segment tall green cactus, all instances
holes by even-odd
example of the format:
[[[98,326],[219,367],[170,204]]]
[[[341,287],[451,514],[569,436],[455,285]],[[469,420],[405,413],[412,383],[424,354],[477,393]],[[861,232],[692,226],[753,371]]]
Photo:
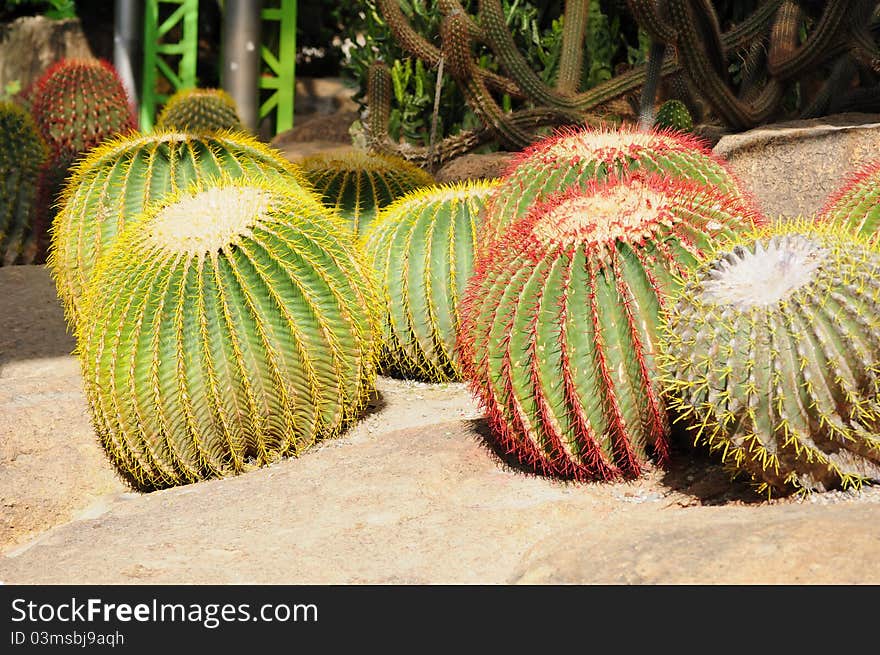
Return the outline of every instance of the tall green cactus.
[[[660,315],[681,273],[715,242],[764,220],[739,198],[722,194],[713,187],[643,172],[571,189],[535,206],[478,256],[475,273],[465,292],[459,347],[464,374],[484,410],[496,445],[539,473],[581,480],[631,477],[640,474],[652,453],[661,464],[667,460],[669,427],[655,363]]]
[[[116,138],[95,149],[76,166],[64,191],[60,211],[53,225],[48,263],[71,325],[77,321],[84,291],[98,256],[110,246],[125,224],[151,203],[169,192],[184,187],[192,181],[205,179],[224,172],[234,176],[249,173],[297,177],[295,167],[277,151],[242,133],[218,133],[197,135],[161,130],[148,135],[135,134]]]
[[[831,223],[854,230],[858,233],[874,240],[878,240],[878,229],[880,229],[880,160],[865,165],[848,176],[826,200],[818,215],[817,220]]]
[[[319,153],[302,159],[298,164],[302,174],[327,206],[332,207],[346,219],[354,233],[361,235],[365,233],[374,219],[378,209],[389,204],[409,191],[434,184],[434,178],[424,170],[398,157],[353,149],[342,153]]]
[[[16,104],[9,102],[0,102],[0,265],[7,265],[33,262],[35,236],[32,230],[32,222],[37,206],[40,181],[43,175],[44,166],[48,158],[48,148],[39,133],[29,112]]]
[[[755,234],[747,234],[713,253],[686,277],[686,283],[672,301],[663,325],[662,355],[659,359],[670,406],[693,432],[696,441],[719,453],[730,467],[751,477],[760,491],[858,487],[864,480],[880,480],[880,406],[877,401],[880,377],[880,251],[838,224],[782,223]]]
[[[384,296],[384,334],[380,370],[405,377],[437,382],[462,380],[455,343],[461,320],[459,307],[466,283],[473,273],[474,247],[481,229],[483,206],[497,181],[479,181],[435,186],[411,192],[380,211],[377,218],[363,239],[363,247],[372,269],[380,295]]]
[[[335,434],[356,417],[374,382],[375,295],[353,240],[331,212],[312,201],[301,187],[281,178],[227,176],[170,193],[129,224],[99,260],[85,299],[83,318],[77,328],[78,349],[93,425],[112,463],[135,489],[148,490],[235,474],[305,451],[318,440]]]
[[[246,130],[240,119],[234,99],[224,89],[210,88],[180,89],[170,97],[157,118],[156,125],[158,129],[176,130],[187,132],[199,132],[225,130]]]

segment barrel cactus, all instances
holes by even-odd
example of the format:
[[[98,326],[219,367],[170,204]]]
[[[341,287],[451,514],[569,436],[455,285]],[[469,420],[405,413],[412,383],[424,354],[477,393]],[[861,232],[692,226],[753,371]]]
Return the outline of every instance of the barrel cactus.
[[[486,210],[487,238],[497,238],[507,225],[524,216],[533,204],[573,186],[583,186],[593,181],[621,175],[636,169],[660,172],[664,175],[713,185],[726,193],[744,194],[740,185],[723,160],[714,154],[695,136],[666,130],[642,131],[630,126],[615,128],[590,127],[566,129],[531,146],[518,154],[508,169]]]
[[[478,181],[429,187],[411,192],[380,211],[363,241],[363,246],[381,296],[384,296],[384,336],[380,370],[390,374],[436,382],[461,380],[461,373],[455,346],[460,320],[459,305],[467,282],[473,272],[474,246],[480,232],[484,203],[497,181]]]
[[[660,105],[654,119],[654,127],[660,130],[664,129],[682,132],[688,132],[692,130],[694,125],[692,117],[686,106],[682,101],[675,99],[669,99]]]
[[[236,474],[304,451],[317,441],[335,434],[356,417],[374,383],[376,299],[354,241],[330,211],[307,198],[303,189],[282,179],[228,176],[170,193],[129,224],[99,260],[86,295],[83,319],[77,327],[78,350],[93,424],[111,462],[135,489],[148,490]]]
[[[224,172],[233,175],[256,173],[294,178],[297,170],[279,152],[242,133],[218,133],[198,135],[159,130],[149,135],[133,134],[118,137],[102,144],[76,165],[64,190],[61,209],[53,224],[48,264],[71,326],[78,317],[84,290],[99,255],[110,246],[123,226],[149,204],[171,191],[184,187],[192,181],[206,179]]]
[[[836,225],[786,222],[740,238],[711,255],[690,273],[664,319],[660,364],[670,405],[692,431],[696,441],[719,453],[732,470],[747,474],[761,492],[857,487],[866,479],[880,479],[880,407],[877,403],[880,371],[880,250]]]
[[[27,264],[33,262],[35,237],[32,230],[32,223],[40,190],[40,182],[48,155],[48,149],[29,113],[19,105],[9,102],[0,102],[0,266],[20,263]]]
[[[826,201],[818,217],[819,221],[833,223],[854,230],[876,241],[880,224],[880,160],[865,165],[850,175]]]
[[[465,292],[459,347],[464,374],[487,416],[494,444],[537,472],[576,480],[609,479],[638,476],[653,455],[661,465],[667,460],[669,427],[655,360],[659,315],[682,272],[715,240],[721,240],[765,220],[739,197],[722,194],[713,187],[645,172],[571,188],[538,204],[477,256],[476,270]]]
[[[430,174],[404,159],[394,156],[352,149],[339,153],[319,153],[302,159],[299,164],[303,174],[326,205],[333,208],[347,220],[356,234],[365,234],[378,209],[389,204],[409,191],[434,184],[434,178]]]
[[[158,129],[176,130],[188,132],[199,132],[223,130],[245,130],[238,113],[234,99],[225,90],[214,88],[193,88],[179,90],[170,97],[157,118],[156,125]]]

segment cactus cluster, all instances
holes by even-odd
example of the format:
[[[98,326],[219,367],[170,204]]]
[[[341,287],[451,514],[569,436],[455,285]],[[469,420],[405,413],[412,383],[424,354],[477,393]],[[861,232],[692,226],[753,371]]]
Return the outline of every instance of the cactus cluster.
[[[669,428],[655,361],[660,313],[679,276],[713,243],[764,220],[740,197],[724,194],[713,187],[640,171],[624,177],[595,181],[535,204],[480,256],[465,294],[459,344],[465,376],[485,411],[497,446],[540,473],[582,480],[630,477],[640,473],[652,455],[661,463],[667,458]]]
[[[363,239],[363,248],[372,270],[380,296],[384,298],[382,351],[379,369],[385,373],[435,382],[461,381],[461,373],[456,347],[456,337],[461,321],[460,303],[466,284],[473,272],[475,245],[481,233],[482,213],[487,198],[497,183],[491,180],[433,186],[411,192],[380,211],[377,218]]]
[[[346,219],[355,234],[364,235],[379,209],[412,190],[434,184],[434,178],[421,168],[398,157],[353,149],[340,153],[320,153],[302,159],[298,164],[302,174],[325,204],[333,209]]]
[[[713,253],[686,276],[686,282],[674,298],[663,324],[662,354],[659,359],[670,406],[693,433],[695,440],[718,452],[733,469],[748,474],[760,490],[823,490],[835,487],[857,487],[865,480],[880,479],[880,318],[880,252],[863,237],[858,238],[841,225],[800,221],[780,224],[753,234],[746,234]]]
[[[200,132],[224,130],[245,130],[238,113],[235,101],[225,90],[214,88],[193,88],[191,89],[181,89],[171,96],[157,117],[155,128],[188,132]]]
[[[0,102],[0,266],[33,262],[36,238],[32,228],[32,221],[37,208],[43,171],[48,158],[48,149],[31,116],[24,108],[9,102]]]
[[[94,149],[76,165],[64,190],[60,210],[53,224],[48,262],[69,322],[73,326],[80,314],[82,299],[97,259],[114,241],[125,224],[141,213],[149,203],[159,200],[168,192],[183,188],[192,181],[207,179],[225,173],[234,176],[251,173],[269,176],[278,175],[296,179],[296,169],[277,151],[242,133],[215,133],[198,135],[162,130],[146,135],[134,134],[114,138]]]
[[[865,165],[848,176],[835,192],[828,197],[817,217],[817,221],[835,224],[853,230],[857,233],[873,240],[877,240],[877,234],[880,227],[880,160]]]

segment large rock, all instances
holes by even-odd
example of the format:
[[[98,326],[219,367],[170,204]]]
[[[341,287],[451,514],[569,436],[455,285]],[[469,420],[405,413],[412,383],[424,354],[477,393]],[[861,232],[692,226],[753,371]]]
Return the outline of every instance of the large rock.
[[[771,218],[814,215],[821,208],[828,195],[838,187],[847,175],[864,163],[880,158],[880,115],[849,113],[813,119],[771,124],[741,133],[723,136],[713,150],[729,160],[734,171],[756,198],[760,206]]]

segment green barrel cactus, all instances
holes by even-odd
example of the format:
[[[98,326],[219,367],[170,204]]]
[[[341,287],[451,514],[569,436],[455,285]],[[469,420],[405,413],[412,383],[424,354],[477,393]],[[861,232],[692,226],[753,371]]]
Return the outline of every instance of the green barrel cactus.
[[[99,260],[85,298],[84,318],[77,327],[78,352],[93,424],[107,454],[123,478],[138,490],[149,490],[237,474],[303,452],[317,441],[336,434],[357,416],[375,381],[376,298],[354,240],[329,210],[310,200],[302,188],[279,178],[228,176],[172,192],[127,226]]]
[[[333,208],[347,220],[356,234],[363,235],[374,219],[378,209],[389,204],[406,193],[421,187],[433,185],[435,181],[431,175],[417,166],[399,157],[354,149],[341,153],[319,153],[302,159],[299,164],[303,174],[326,205]]]
[[[497,181],[480,181],[428,187],[411,192],[380,211],[375,221],[363,239],[363,248],[374,275],[380,295],[384,296],[384,334],[380,370],[389,374],[435,382],[461,381],[461,372],[455,347],[460,321],[460,304],[466,284],[473,272],[474,247],[480,232],[484,203]]]
[[[692,135],[659,130],[645,132],[630,126],[616,128],[598,128],[590,127],[565,129],[523,150],[513,161],[488,205],[486,213],[487,240],[497,238],[507,225],[524,216],[533,204],[573,186],[584,186],[592,181],[622,175],[631,170],[642,169],[715,186],[724,192],[744,196],[741,186],[724,161],[709,150],[704,143]]]
[[[25,109],[11,102],[0,102],[0,265],[23,264],[32,263],[34,256],[32,221],[37,208],[40,183],[48,156],[48,149],[31,116]]]
[[[875,240],[880,226],[880,161],[875,161],[863,166],[848,176],[827,199],[817,218],[818,221],[831,223],[854,230],[858,233]]]
[[[661,104],[657,111],[654,121],[654,127],[658,130],[674,130],[680,132],[688,132],[692,131],[694,126],[693,119],[685,104],[681,101],[676,99],[669,99]]]
[[[214,88],[193,88],[189,89],[181,89],[171,96],[157,117],[156,128],[189,132],[208,132],[222,130],[245,130],[233,98],[225,90]]]
[[[638,476],[653,455],[661,465],[667,460],[669,427],[655,360],[660,315],[680,276],[713,243],[766,220],[746,202],[705,185],[643,172],[573,188],[534,206],[526,216],[509,227],[504,236],[479,253],[474,273],[464,295],[459,347],[464,375],[484,410],[495,446],[539,473],[579,480],[602,480]]]
[[[90,152],[74,169],[63,193],[61,208],[53,224],[48,264],[71,326],[79,316],[83,294],[98,256],[110,246],[125,224],[152,202],[195,181],[226,173],[233,176],[254,173],[298,179],[295,167],[277,151],[242,133],[218,133],[198,135],[161,130],[148,135],[133,134],[112,139]]]
[[[689,274],[664,319],[660,363],[670,407],[689,428],[697,441],[720,455],[731,469],[748,475],[761,492],[857,487],[867,479],[880,480],[880,406],[877,402],[880,375],[880,250],[834,224],[811,224],[802,221],[785,223],[741,237],[707,258]]]

